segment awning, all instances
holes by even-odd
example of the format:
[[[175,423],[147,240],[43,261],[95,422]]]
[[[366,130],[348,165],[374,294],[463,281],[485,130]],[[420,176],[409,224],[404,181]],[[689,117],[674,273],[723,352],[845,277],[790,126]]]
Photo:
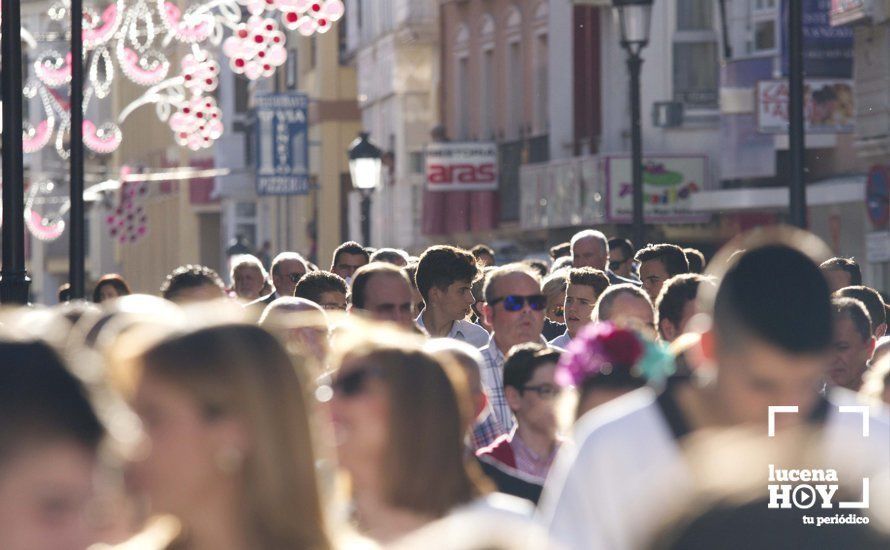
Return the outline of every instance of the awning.
[[[751,188],[716,190],[706,190],[691,195],[691,209],[696,213],[762,210],[780,210],[787,209],[789,205],[789,191],[786,186],[776,188]],[[821,206],[846,203],[864,202],[865,194],[866,174],[833,178],[806,185],[807,206]]]

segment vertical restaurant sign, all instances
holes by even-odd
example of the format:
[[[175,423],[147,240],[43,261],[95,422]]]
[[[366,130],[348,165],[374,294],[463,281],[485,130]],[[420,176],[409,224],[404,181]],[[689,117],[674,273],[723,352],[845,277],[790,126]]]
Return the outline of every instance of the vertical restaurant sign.
[[[643,183],[644,217],[646,223],[686,223],[703,222],[709,219],[708,214],[697,214],[691,210],[691,196],[706,188],[708,175],[707,157],[703,155],[652,156],[646,155],[643,160]],[[633,205],[632,164],[631,158],[625,155],[613,156],[605,155],[604,160],[604,169],[607,186],[608,207],[607,211],[610,222],[627,223],[632,220]]]
[[[497,145],[492,142],[440,142],[427,145],[425,155],[427,190],[432,191],[494,191],[498,189],[498,156]]]
[[[262,94],[255,97],[255,119],[254,129],[256,145],[255,149],[256,189],[258,195],[300,195],[307,194],[309,190],[308,151],[308,109],[309,99],[306,94],[295,92],[288,93]]]
[[[822,79],[806,79],[804,87],[804,123],[807,134],[827,134],[850,133],[855,131],[855,109],[853,87],[853,80]],[[757,88],[757,105],[758,131],[762,133],[787,133],[789,124],[789,89],[788,82],[783,80],[758,81]]]

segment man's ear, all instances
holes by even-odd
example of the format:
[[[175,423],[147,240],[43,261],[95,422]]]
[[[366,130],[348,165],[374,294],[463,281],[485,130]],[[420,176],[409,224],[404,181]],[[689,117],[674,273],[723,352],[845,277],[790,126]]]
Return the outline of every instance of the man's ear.
[[[494,313],[493,312],[494,308],[487,303],[483,303],[482,307],[482,311],[485,322],[488,326],[493,327],[493,317]]]
[[[877,341],[875,337],[871,337],[868,346],[868,356],[870,360],[873,355],[875,350],[875,349]]]
[[[670,320],[665,318],[660,320],[658,329],[660,334],[665,342],[670,342],[674,340],[678,335],[676,330],[673,324]]]
[[[883,324],[879,325],[875,332],[875,339],[879,339],[887,334],[888,327],[888,323],[881,323]]]
[[[520,399],[521,397],[519,391],[515,388],[507,386],[509,387],[505,387],[505,396],[507,404],[511,411],[514,411],[520,407]]]

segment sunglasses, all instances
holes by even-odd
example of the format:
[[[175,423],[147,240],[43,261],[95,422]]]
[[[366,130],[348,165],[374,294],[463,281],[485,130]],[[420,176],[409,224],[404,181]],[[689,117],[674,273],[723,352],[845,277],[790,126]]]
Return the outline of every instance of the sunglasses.
[[[527,302],[529,306],[533,311],[543,311],[546,307],[546,296],[541,294],[527,296],[515,295],[510,295],[492,300],[490,304],[492,307],[503,301],[505,311],[510,312],[517,312],[522,310]]]
[[[382,373],[381,369],[374,367],[357,368],[344,375],[338,375],[330,385],[334,393],[343,397],[353,397],[360,394],[365,390],[368,379],[372,377],[380,377]]]

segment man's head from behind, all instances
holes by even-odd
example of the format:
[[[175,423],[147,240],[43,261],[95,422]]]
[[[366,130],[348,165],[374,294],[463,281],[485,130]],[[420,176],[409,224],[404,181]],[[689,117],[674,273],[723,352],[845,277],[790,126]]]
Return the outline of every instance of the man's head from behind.
[[[853,258],[834,257],[820,264],[820,269],[828,280],[830,290],[833,292],[845,287],[862,285],[862,281],[861,268]]]
[[[356,271],[352,281],[350,311],[355,310],[364,311],[374,319],[393,322],[410,330],[414,323],[414,309],[412,299],[411,286],[403,270],[391,264],[380,262],[375,262],[362,267]]]
[[[357,269],[369,263],[370,257],[367,251],[359,244],[351,240],[340,245],[334,252],[332,262],[331,271],[349,282]]]
[[[609,321],[619,325],[626,325],[640,330],[645,333],[654,335],[655,330],[654,311],[652,303],[647,294],[637,286],[630,284],[610,285],[602,294],[599,299],[592,315],[593,319],[598,322]]]
[[[880,338],[887,334],[888,329],[885,304],[880,294],[875,290],[869,287],[860,285],[845,287],[835,292],[835,296],[851,298],[858,300],[866,307],[871,320],[873,333],[876,338]]]
[[[573,267],[590,267],[606,271],[609,254],[608,240],[602,232],[594,230],[585,230],[575,234],[570,241]]]
[[[720,278],[719,287],[713,292],[703,287],[699,291],[700,311],[713,313],[711,331],[703,336],[703,349],[717,367],[715,391],[727,417],[736,422],[766,422],[770,406],[797,405],[800,413],[776,420],[781,423],[798,421],[811,413],[817,403],[818,391],[827,372],[828,352],[832,337],[832,315],[828,285],[818,266],[818,258],[827,257],[825,244],[813,235],[799,230],[779,227],[755,230],[729,243],[711,264],[726,271],[713,273]],[[744,249],[727,261],[731,251]]]
[[[832,299],[833,323],[833,351],[831,368],[829,372],[830,379],[834,385],[855,391],[859,390],[863,382],[863,378],[875,347],[875,339],[872,333],[871,322],[865,307],[861,302],[852,298],[837,297]]]
[[[640,263],[640,278],[644,288],[654,303],[663,285],[671,277],[689,272],[689,267],[684,250],[673,244],[654,244],[647,247],[637,252],[635,260]]]
[[[434,246],[429,248],[420,256],[415,276],[416,285],[427,307],[435,309],[454,321],[463,319],[471,312],[470,308],[475,302],[472,291],[472,284],[479,272],[475,257],[468,252],[451,246]]]
[[[496,343],[501,351],[505,353],[513,346],[521,343],[537,341],[541,338],[541,332],[543,328],[546,305],[546,299],[541,290],[541,284],[537,273],[522,263],[513,263],[495,269],[487,275],[483,291],[485,299],[484,313],[487,321],[494,331]]]

